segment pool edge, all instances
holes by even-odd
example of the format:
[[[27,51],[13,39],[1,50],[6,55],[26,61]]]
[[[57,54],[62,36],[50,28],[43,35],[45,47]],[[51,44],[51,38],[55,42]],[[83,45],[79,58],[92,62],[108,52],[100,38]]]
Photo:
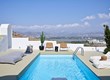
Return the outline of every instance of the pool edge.
[[[19,80],[19,79],[24,72],[28,69],[38,56],[40,56],[40,53],[37,55],[36,56],[25,68],[16,76],[17,80]]]

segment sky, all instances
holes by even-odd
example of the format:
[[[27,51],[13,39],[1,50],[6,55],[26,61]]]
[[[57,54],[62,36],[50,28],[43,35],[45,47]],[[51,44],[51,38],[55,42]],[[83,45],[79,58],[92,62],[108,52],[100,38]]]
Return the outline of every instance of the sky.
[[[45,27],[46,28],[49,29],[46,31],[54,29],[57,30],[57,29],[61,30],[63,29],[62,33],[63,32],[65,32],[67,30],[72,31],[71,29],[75,29],[73,31],[76,32],[99,32],[103,31],[103,24],[106,24],[110,26],[110,0],[0,0],[0,24],[7,23],[13,25],[13,29],[18,30],[22,30],[20,29],[26,28],[28,27],[27,31],[32,30],[37,30],[35,29],[40,28],[39,30],[43,31]]]

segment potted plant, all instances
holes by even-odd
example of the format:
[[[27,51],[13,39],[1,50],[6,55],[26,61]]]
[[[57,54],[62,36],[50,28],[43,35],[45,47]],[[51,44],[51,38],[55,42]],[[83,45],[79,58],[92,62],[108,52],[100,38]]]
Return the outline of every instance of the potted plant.
[[[45,40],[45,36],[43,32],[42,33],[40,36],[41,45],[39,47],[40,50],[44,50],[44,48],[43,44]]]

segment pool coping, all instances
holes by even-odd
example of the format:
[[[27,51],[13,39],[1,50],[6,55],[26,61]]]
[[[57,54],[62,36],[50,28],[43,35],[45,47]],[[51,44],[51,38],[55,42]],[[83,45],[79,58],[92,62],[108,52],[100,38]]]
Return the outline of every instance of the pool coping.
[[[16,76],[17,80],[20,78],[18,77],[22,77],[21,76],[31,65],[40,54],[40,53],[37,55],[36,56],[25,68]]]
[[[17,75],[20,74],[21,71],[26,68],[27,65],[39,54],[39,51],[38,50],[34,50],[33,53],[29,54],[26,54],[26,56],[24,56],[22,60],[18,62],[14,65],[10,64],[0,64],[0,80],[17,80]],[[22,49],[18,50],[11,50],[13,49],[9,50],[3,53],[6,54],[7,54],[11,52],[17,51],[21,51],[25,52],[25,50],[20,50]]]
[[[99,69],[95,68],[89,60],[90,56],[101,56],[105,54],[98,52],[94,51],[90,52],[92,51],[89,51],[85,53],[87,53],[87,54],[83,56],[79,55],[80,54],[77,55],[85,65],[87,65],[96,75],[100,77],[101,80],[110,80],[110,68],[108,69]],[[89,54],[88,55],[88,53],[89,53]]]
[[[101,79],[98,75],[89,68],[77,55],[76,56],[80,61],[80,62],[88,68],[97,78]],[[81,68],[79,65],[77,66]],[[83,71],[82,68],[81,70]],[[84,74],[85,74],[85,73],[84,72]]]

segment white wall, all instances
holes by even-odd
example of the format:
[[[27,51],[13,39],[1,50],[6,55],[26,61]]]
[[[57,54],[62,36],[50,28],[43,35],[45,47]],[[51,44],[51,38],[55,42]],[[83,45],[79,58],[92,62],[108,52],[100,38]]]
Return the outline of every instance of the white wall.
[[[103,52],[106,47],[84,47],[84,51],[96,51]]]
[[[33,49],[39,49],[39,47],[41,44],[41,42],[39,41],[28,41],[28,37],[26,38],[12,38],[12,49],[26,49],[28,47],[26,46],[32,45],[33,47]],[[52,42],[54,46],[55,44],[56,46],[56,41],[45,41],[44,43],[44,47],[45,46],[47,42]]]
[[[26,38],[12,38],[12,49],[26,49],[28,45],[32,45],[33,47],[33,49],[38,49],[39,51],[39,45],[40,47],[41,43],[40,41],[28,41],[28,37]],[[72,44],[68,43],[67,45],[69,49],[73,50],[74,51],[75,51],[77,47],[81,47],[85,50],[83,51],[94,51],[99,50],[100,52],[104,52],[102,51],[106,48],[104,47],[96,47],[98,48],[94,47],[85,47],[84,44]],[[55,48],[55,46],[61,47],[60,46],[60,44],[56,44],[58,43],[55,41],[45,41],[44,44],[45,47],[47,42],[52,42]]]
[[[103,52],[106,47],[87,47],[83,45],[85,44],[68,44],[68,46],[71,50],[76,51],[74,50],[78,47],[82,47],[84,50],[85,51],[96,51]]]
[[[12,30],[11,25],[8,25],[8,30],[7,28],[8,34],[7,32],[8,40],[8,48],[11,48],[12,46]]]
[[[0,41],[0,52],[6,51],[8,48],[8,41],[7,36],[3,36],[3,37]]]
[[[29,45],[28,42],[28,38],[12,38],[12,49],[26,49],[27,45]]]
[[[1,24],[0,29],[1,36],[2,35],[8,35],[8,30],[9,24]]]
[[[8,24],[1,24],[0,27],[0,35],[4,36],[3,37],[3,41],[2,39],[0,42],[1,51],[4,51],[8,49],[9,48],[11,48],[12,43],[11,45],[12,40],[11,42],[12,37],[12,33],[11,26]]]
[[[75,51],[77,47],[81,47],[84,48],[84,44],[67,44],[68,48],[69,48],[74,51],[74,49]]]

